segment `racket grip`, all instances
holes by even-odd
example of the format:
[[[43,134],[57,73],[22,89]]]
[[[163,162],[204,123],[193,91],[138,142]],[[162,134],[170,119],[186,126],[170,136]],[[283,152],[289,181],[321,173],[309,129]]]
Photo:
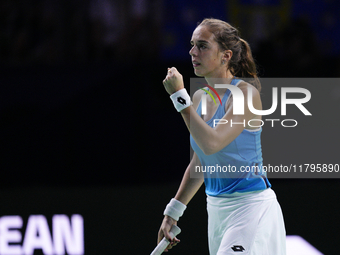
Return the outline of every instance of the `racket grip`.
[[[158,244],[154,250],[152,251],[151,255],[158,255],[162,254],[169,244],[170,242],[164,237]],[[172,239],[176,236],[181,232],[181,230],[178,226],[174,225],[173,224],[170,230],[169,234]]]

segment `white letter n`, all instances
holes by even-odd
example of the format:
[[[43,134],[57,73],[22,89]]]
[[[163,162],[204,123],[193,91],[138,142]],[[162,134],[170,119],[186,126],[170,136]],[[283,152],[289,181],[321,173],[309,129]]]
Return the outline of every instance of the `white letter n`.
[[[233,114],[236,115],[244,115],[244,96],[241,90],[237,87],[233,85],[227,84],[217,84],[216,83],[215,88],[228,88],[233,96]]]
[[[71,226],[67,215],[54,215],[52,219],[53,223],[53,235],[54,247],[56,255],[61,255],[65,254],[65,247],[68,254],[73,255],[80,255],[84,254],[84,242],[83,223],[83,219],[81,215],[72,215],[71,220]]]

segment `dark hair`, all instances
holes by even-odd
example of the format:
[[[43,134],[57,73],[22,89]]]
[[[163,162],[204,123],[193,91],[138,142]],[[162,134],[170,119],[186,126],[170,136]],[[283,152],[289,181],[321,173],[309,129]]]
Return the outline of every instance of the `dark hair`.
[[[239,35],[239,31],[228,23],[218,19],[208,18],[210,19],[205,19],[197,26],[207,26],[210,32],[213,33],[216,41],[219,45],[221,51],[227,50],[231,50],[233,54],[228,64],[228,68],[232,75],[243,78],[254,78],[253,82],[252,82],[259,91],[261,90],[261,85],[258,78],[257,73],[256,67],[249,44],[245,40],[241,39]]]

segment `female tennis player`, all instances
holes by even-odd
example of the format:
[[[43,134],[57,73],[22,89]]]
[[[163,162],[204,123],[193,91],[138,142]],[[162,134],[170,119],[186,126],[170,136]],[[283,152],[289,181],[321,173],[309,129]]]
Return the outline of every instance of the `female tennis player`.
[[[244,96],[244,115],[234,115],[232,99],[231,89],[219,88],[215,90],[221,99],[222,104],[215,105],[211,97],[207,97],[206,104],[206,114],[201,116],[203,90],[197,90],[193,96],[192,102],[184,87],[182,76],[176,68],[169,68],[163,84],[176,108],[181,114],[190,132],[190,139],[194,154],[192,159],[184,174],[181,184],[175,196],[166,207],[164,212],[165,216],[158,234],[158,242],[164,237],[171,241],[167,249],[170,249],[180,241],[169,236],[169,231],[172,225],[177,223],[189,202],[204,182],[207,196],[208,226],[208,239],[210,255],[224,255],[237,253],[256,255],[286,255],[285,240],[285,230],[282,211],[265,173],[261,172],[262,158],[260,135],[262,130],[260,126],[254,127],[254,122],[249,120],[261,121],[261,116],[255,115],[248,108],[248,97],[251,97],[255,109],[262,110],[261,98],[259,93],[261,86],[257,77],[256,68],[249,45],[246,41],[240,38],[238,30],[226,22],[215,19],[205,19],[197,26],[192,35],[190,53],[195,74],[200,77],[204,77],[208,85],[207,91],[213,88],[217,80],[237,87],[241,90]],[[208,172],[204,172],[200,178],[190,178],[190,172],[195,170],[197,165],[206,170],[209,166],[231,167],[238,171],[228,172],[212,177]],[[235,77],[251,78],[255,81],[254,85]],[[245,169],[257,169],[256,171],[240,172]],[[225,123],[239,123],[232,125],[221,125],[221,121]],[[217,101],[217,94],[211,93]],[[219,124],[212,120],[219,120]]]

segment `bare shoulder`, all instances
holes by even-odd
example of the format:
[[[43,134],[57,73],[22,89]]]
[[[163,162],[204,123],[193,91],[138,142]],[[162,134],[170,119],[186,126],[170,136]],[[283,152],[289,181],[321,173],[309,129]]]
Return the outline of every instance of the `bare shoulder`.
[[[262,110],[262,105],[260,93],[257,88],[253,85],[249,83],[243,81],[239,84],[238,88],[239,87],[243,93],[244,97],[245,101],[244,99],[245,106],[248,110],[249,105],[248,104],[248,97],[251,96],[252,100],[251,98],[252,105],[255,109],[260,110]]]
[[[238,88],[240,88],[243,92],[247,92],[250,89],[253,93],[260,94],[257,88],[253,85],[247,82],[243,81],[242,80],[238,86]]]
[[[250,91],[252,96],[255,100],[256,98],[260,99],[260,93],[257,88],[253,85],[244,81],[242,81],[238,86],[238,87],[243,93],[246,99],[246,96],[247,98]]]

